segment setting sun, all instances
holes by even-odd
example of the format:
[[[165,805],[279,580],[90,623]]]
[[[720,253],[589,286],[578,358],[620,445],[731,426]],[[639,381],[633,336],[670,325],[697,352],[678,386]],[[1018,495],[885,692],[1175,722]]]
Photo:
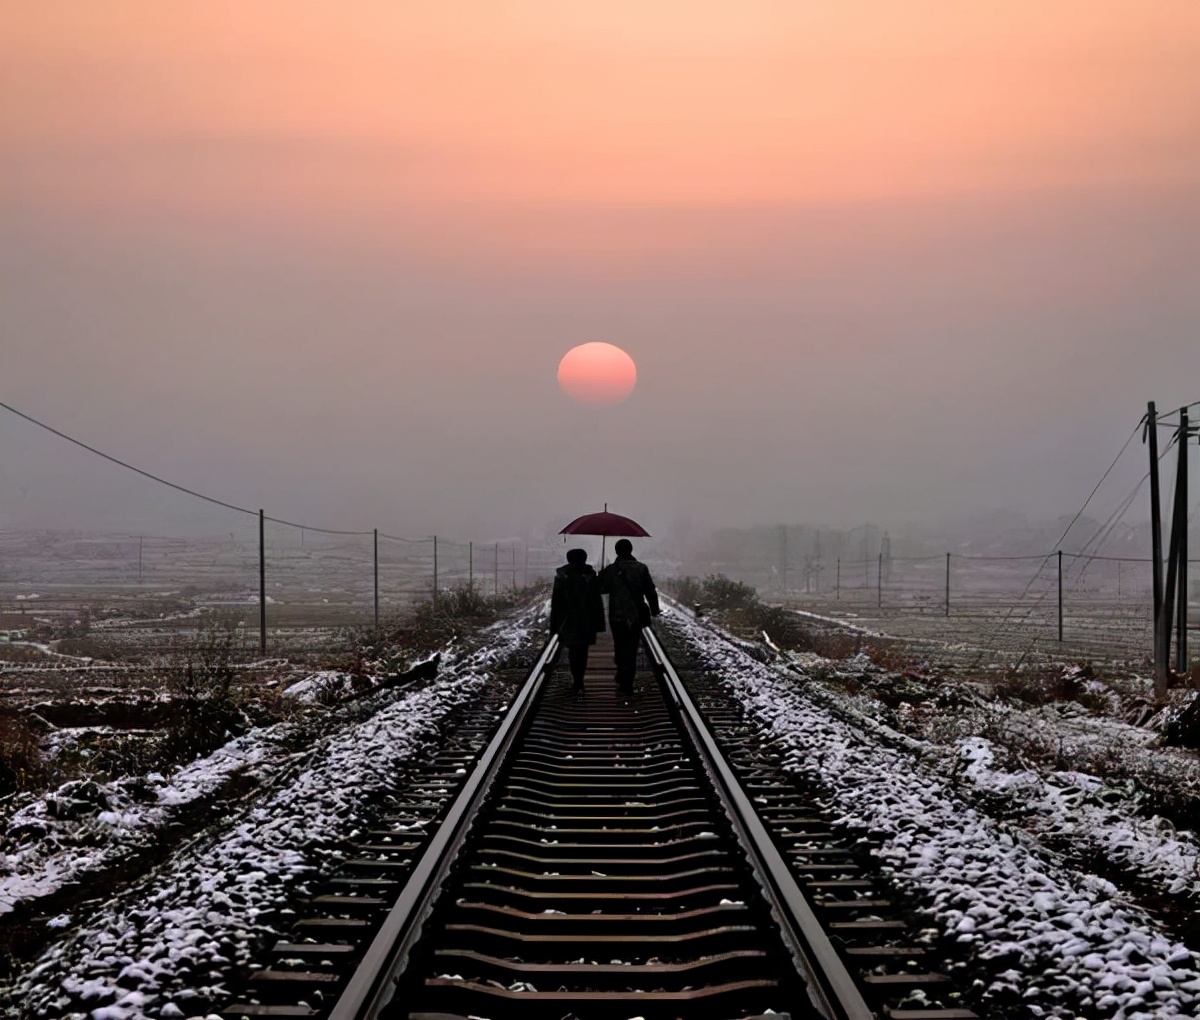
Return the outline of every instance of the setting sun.
[[[637,377],[636,365],[630,355],[619,347],[605,342],[589,342],[573,348],[564,355],[559,364],[557,374],[559,384],[564,392],[579,402],[593,406],[607,406],[619,403],[626,399],[634,389]]]

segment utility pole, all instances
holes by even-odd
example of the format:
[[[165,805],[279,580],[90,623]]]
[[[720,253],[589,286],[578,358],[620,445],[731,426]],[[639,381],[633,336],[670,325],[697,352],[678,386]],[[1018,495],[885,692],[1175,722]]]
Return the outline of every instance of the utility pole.
[[[264,510],[260,508],[259,515],[259,584],[260,606],[260,652],[265,654],[267,647],[266,615],[265,574],[265,517]]]
[[[1151,400],[1148,404],[1145,436],[1148,443],[1150,462],[1150,489],[1151,513],[1153,626],[1153,652],[1155,667],[1155,686],[1156,696],[1160,701],[1165,698],[1167,689],[1166,663],[1168,655],[1161,649],[1160,618],[1163,607],[1162,534],[1156,404]]]
[[[1058,641],[1063,642],[1063,587],[1062,564],[1062,550],[1057,550],[1058,578]]]
[[[1176,594],[1177,581],[1180,577],[1180,549],[1187,549],[1184,537],[1187,526],[1186,480],[1187,462],[1186,408],[1181,413],[1181,425],[1179,435],[1180,456],[1177,471],[1170,541],[1167,557],[1167,567],[1160,616],[1157,628],[1156,654],[1161,657],[1156,661],[1155,682],[1155,698],[1160,701],[1165,699],[1168,687],[1170,664],[1170,641],[1173,624],[1181,618],[1186,628],[1186,602],[1181,611],[1177,611]]]
[[[787,526],[782,523],[779,527],[780,555],[780,582],[782,594],[786,597],[788,588],[787,579]]]
[[[950,579],[951,553],[947,551],[946,556],[945,585],[945,615],[948,619],[950,615]]]
[[[515,553],[516,547],[515,542],[510,546],[511,568],[511,590],[516,591],[516,555]]]
[[[1180,526],[1177,608],[1176,671],[1180,675],[1188,673],[1187,610],[1188,591],[1187,582],[1188,554],[1188,446],[1190,435],[1188,407],[1181,407],[1180,412],[1180,448],[1179,471],[1176,482],[1177,495],[1182,511]]]
[[[815,591],[819,595],[821,591],[821,575],[823,562],[821,544],[821,534],[819,526],[815,533],[813,557],[815,562]]]
[[[139,539],[138,574],[138,578],[139,586],[142,582],[143,578],[143,537],[139,535]]]
[[[883,552],[881,551],[878,556],[877,581],[877,590],[878,594],[877,601],[877,607],[882,609],[882,592],[883,570]]]
[[[473,594],[473,541],[469,541],[469,583],[468,587],[469,593]]]
[[[529,551],[527,542],[522,541],[523,550],[522,587],[528,587]]]
[[[494,596],[498,596],[499,586],[499,570],[498,563],[499,559],[498,552],[498,542],[494,544]]]
[[[433,607],[436,611],[438,596],[438,539],[435,534],[433,537],[433,580],[432,601]]]
[[[835,598],[836,600],[840,600],[840,555],[836,562],[836,575]]]
[[[379,570],[378,547],[378,529],[373,529],[373,554],[374,576],[374,627],[377,632],[379,628]]]

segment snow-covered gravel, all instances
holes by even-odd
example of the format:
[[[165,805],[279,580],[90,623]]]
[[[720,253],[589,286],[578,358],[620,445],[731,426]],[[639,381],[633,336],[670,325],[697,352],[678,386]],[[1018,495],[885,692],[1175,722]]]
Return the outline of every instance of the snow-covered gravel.
[[[103,871],[149,841],[153,832],[173,818],[181,807],[202,801],[237,775],[261,780],[265,765],[276,769],[292,724],[283,723],[249,732],[174,772],[169,782],[158,772],[101,784],[73,782],[17,811],[5,827],[10,835],[28,828],[45,834],[8,853],[0,853],[0,915],[13,911],[19,904],[51,895],[65,885]],[[97,809],[73,818],[54,812],[54,805],[75,800],[75,794],[84,788]]]
[[[178,850],[164,865],[124,892],[48,950],[6,995],[18,1016],[118,1020],[191,1015],[222,994],[221,975],[247,959],[256,942],[271,934],[280,906],[338,854],[331,848],[351,830],[370,798],[390,787],[396,769],[433,735],[440,720],[487,685],[490,674],[541,629],[541,608],[485,630],[481,649],[443,664],[439,678],[428,686],[398,696],[369,717],[340,728],[309,749],[306,763],[290,780],[236,818],[228,827]],[[220,781],[223,770],[252,766],[256,747],[270,745],[262,733],[246,735],[181,775],[159,788],[157,804],[112,819],[113,828],[150,822],[163,805]],[[65,926],[70,921],[55,917],[51,926]]]
[[[879,718],[882,706],[868,695],[846,695],[810,683],[805,694],[851,725],[872,733],[889,746],[905,748],[920,756],[924,765],[940,774],[963,796],[1003,820],[1018,820],[1021,830],[1051,844],[1072,860],[1107,859],[1111,878],[1117,871],[1140,888],[1162,896],[1181,897],[1180,907],[1200,907],[1200,844],[1194,831],[1177,829],[1171,821],[1146,810],[1157,789],[1200,790],[1200,758],[1178,748],[1153,747],[1157,732],[1110,718],[1094,716],[1072,701],[1016,709],[1000,700],[973,699],[962,710],[938,710],[937,725],[924,727],[938,734],[939,740],[920,741],[889,726]],[[904,680],[873,665],[864,654],[838,664],[807,653],[785,656],[803,677],[815,669],[824,677],[860,678],[869,672],[876,678]],[[1075,765],[1069,769],[1025,767],[1022,761],[1042,757]],[[915,711],[910,703],[899,704],[898,714]],[[1090,766],[1106,777],[1087,771]]]
[[[706,669],[723,680],[736,700],[763,725],[791,771],[826,788],[842,813],[840,823],[870,834],[899,888],[911,894],[950,935],[973,946],[978,959],[990,961],[990,983],[984,998],[1024,999],[1032,1016],[1075,1017],[1079,1011],[1127,1020],[1200,1015],[1200,962],[1187,948],[1164,934],[1154,920],[1105,879],[1067,865],[1062,856],[1021,827],[996,820],[971,801],[976,791],[1032,784],[1029,792],[1055,824],[1182,889],[1194,880],[1196,837],[1144,822],[1139,826],[1100,805],[1077,804],[1054,789],[1056,781],[1035,776],[1012,779],[996,770],[986,742],[968,737],[960,744],[961,776],[948,775],[924,762],[923,744],[869,720],[851,718],[830,706],[830,695],[790,671],[756,662],[725,634],[677,609],[667,617],[698,653]],[[1072,775],[1070,785],[1087,788],[1092,781]]]

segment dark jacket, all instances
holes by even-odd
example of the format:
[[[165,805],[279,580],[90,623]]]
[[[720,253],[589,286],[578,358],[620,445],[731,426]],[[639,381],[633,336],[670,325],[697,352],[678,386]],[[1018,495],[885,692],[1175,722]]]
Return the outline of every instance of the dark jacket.
[[[598,578],[591,564],[574,564],[568,563],[557,569],[553,585],[551,601],[550,628],[552,634],[557,634],[564,645],[594,644],[597,631],[605,631],[604,613]]]
[[[646,625],[650,615],[658,616],[660,610],[657,592],[648,568],[631,556],[619,557],[603,569],[600,576],[601,590],[609,595],[609,618],[611,622],[629,625]]]

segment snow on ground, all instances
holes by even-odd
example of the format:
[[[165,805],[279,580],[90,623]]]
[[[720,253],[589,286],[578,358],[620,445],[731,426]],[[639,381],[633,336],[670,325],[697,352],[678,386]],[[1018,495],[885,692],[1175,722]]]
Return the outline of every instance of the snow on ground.
[[[954,731],[948,748],[902,734],[876,719],[880,706],[872,698],[810,687],[806,693],[848,722],[875,733],[887,744],[908,748],[986,810],[1004,819],[1020,818],[1020,828],[1049,843],[1073,860],[1105,859],[1143,887],[1165,896],[1184,896],[1200,908],[1200,844],[1194,831],[1178,830],[1171,821],[1153,814],[1144,804],[1163,789],[1200,790],[1200,759],[1178,748],[1149,747],[1158,733],[1117,719],[1094,716],[1072,701],[1016,708],[1001,701],[976,699],[959,714],[951,712],[939,717],[940,729]],[[846,677],[893,676],[860,654],[842,666],[809,654],[790,655],[791,662]],[[1038,758],[1044,751],[1051,760],[1070,763],[1074,768],[1036,770],[1015,762]],[[900,703],[899,714],[918,711],[909,703]],[[961,789],[964,779],[972,788]]]
[[[960,751],[968,782],[957,782],[926,765],[920,754],[925,745],[865,718],[851,719],[830,707],[831,694],[798,684],[796,676],[753,660],[723,633],[674,610],[669,618],[698,652],[706,668],[721,678],[741,705],[767,729],[790,770],[826,788],[842,811],[839,823],[870,833],[897,886],[914,896],[957,941],[972,944],[979,959],[991,961],[993,975],[987,994],[1000,999],[1024,998],[1034,1016],[1072,1017],[1083,1008],[1122,1020],[1197,1016],[1200,1011],[1200,962],[1107,880],[1067,866],[1060,855],[1023,829],[992,818],[971,800],[978,789],[1013,785],[994,768],[986,742],[963,740]],[[1195,882],[1195,834],[1177,834],[1101,809],[1079,811],[1067,798],[1055,799],[1054,782],[1042,782],[1032,795],[1044,803],[1047,814],[1104,847],[1136,857],[1143,867],[1169,873],[1170,881]]]
[[[348,674],[335,670],[323,670],[311,674],[288,686],[282,693],[303,703],[313,703],[317,701],[324,690],[331,688],[339,688],[348,681]]]
[[[184,1016],[224,993],[219,981],[232,965],[245,963],[256,942],[273,933],[279,907],[337,855],[329,848],[353,829],[358,814],[373,796],[389,788],[395,770],[435,733],[439,720],[486,685],[491,671],[518,650],[540,626],[540,609],[484,630],[485,647],[443,665],[440,677],[425,688],[401,694],[370,717],[342,727],[307,751],[308,760],[294,778],[234,819],[226,829],[177,850],[165,864],[121,894],[45,953],[15,984],[8,997],[24,1017],[95,1017],[100,1009],[111,1020],[136,1020],[148,1016]],[[188,798],[215,781],[224,767],[244,767],[253,747],[270,746],[262,733],[245,735],[190,772],[161,787],[157,805],[112,822],[115,829],[140,818],[146,820],[167,801]],[[68,923],[56,917],[51,926]]]
[[[48,896],[66,885],[107,869],[137,848],[147,845],[149,834],[170,820],[178,808],[210,796],[236,775],[259,777],[259,767],[276,764],[292,724],[282,723],[250,732],[231,741],[209,755],[181,767],[168,781],[158,772],[101,784],[73,782],[15,812],[6,828],[10,837],[25,831],[35,831],[40,838],[25,842],[12,852],[0,855],[0,915],[13,911],[21,902]]]

